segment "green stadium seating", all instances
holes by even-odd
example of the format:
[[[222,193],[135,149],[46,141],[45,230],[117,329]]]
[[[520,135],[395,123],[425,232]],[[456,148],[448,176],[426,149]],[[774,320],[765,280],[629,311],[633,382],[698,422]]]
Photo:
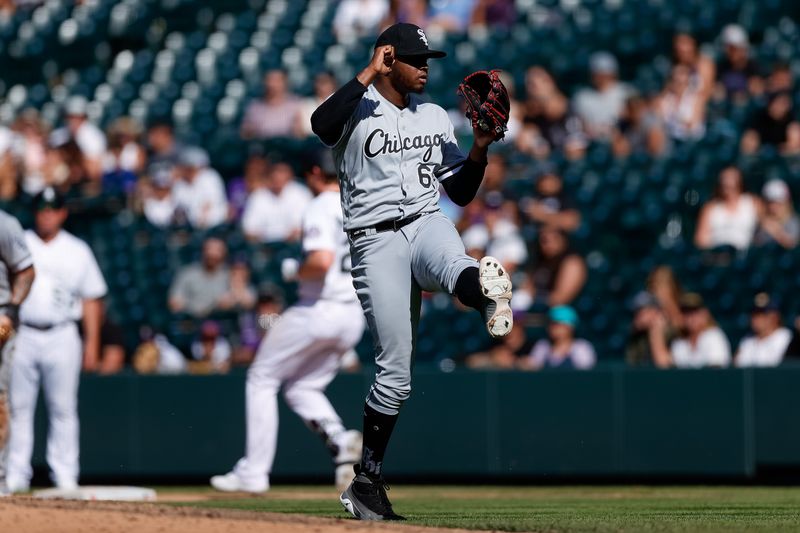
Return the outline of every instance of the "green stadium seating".
[[[26,90],[17,110],[27,106],[51,109],[49,117],[58,121],[64,94],[83,94],[101,105],[100,123],[105,126],[119,116],[130,114],[145,121],[155,117],[172,117],[183,140],[205,146],[215,167],[227,178],[240,173],[247,154],[255,149],[298,165],[313,141],[277,140],[267,143],[243,143],[237,138],[238,125],[248,100],[261,95],[261,78],[267,68],[290,67],[295,91],[311,94],[313,73],[332,66],[343,83],[370,57],[372,38],[366,38],[349,45],[337,45],[330,28],[337,4],[333,1],[245,0],[131,0],[124,2],[101,0],[83,5],[51,1],[33,9],[21,9],[0,24],[0,104],[16,84]],[[748,190],[758,191],[767,179],[783,178],[800,199],[800,157],[784,157],[767,147],[751,158],[738,155],[739,138],[755,106],[711,102],[706,137],[697,143],[677,143],[667,157],[655,159],[639,155],[615,161],[607,144],[591,145],[583,161],[566,161],[555,153],[550,159],[562,172],[566,189],[583,213],[584,221],[572,244],[587,257],[590,279],[575,304],[584,320],[579,332],[594,342],[601,358],[621,358],[629,313],[627,304],[657,264],[671,265],[687,288],[702,292],[731,339],[739,339],[747,329],[747,312],[755,290],[789,293],[799,285],[800,253],[771,248],[753,249],[744,255],[722,250],[706,255],[691,246],[697,211],[710,193],[719,168],[734,161],[744,170]],[[437,46],[456,58],[472,57],[467,64],[453,59],[432,64],[428,90],[432,99],[450,108],[459,104],[453,88],[458,80],[476,68],[499,67],[513,74],[518,95],[522,94],[525,68],[539,63],[552,71],[566,94],[587,83],[587,57],[593,50],[608,49],[619,57],[622,75],[646,95],[659,92],[668,73],[671,38],[677,28],[688,28],[704,42],[714,42],[724,24],[745,20],[759,61],[767,65],[778,59],[796,62],[800,47],[796,2],[784,0],[702,2],[698,0],[667,2],[540,1],[518,2],[519,20],[510,30],[445,35]],[[112,289],[108,312],[131,332],[146,322],[166,332],[185,350],[196,332],[197,322],[169,314],[165,293],[177,269],[197,258],[204,233],[191,233],[187,228],[157,229],[140,220],[127,220],[99,200],[83,203],[81,219],[71,221],[71,228],[90,242]],[[432,361],[455,359],[488,346],[479,316],[459,311],[442,298],[425,302],[417,359]],[[215,229],[229,244],[231,257],[248,257],[255,285],[280,285],[280,260],[298,254],[297,245],[248,243],[236,227]],[[506,143],[498,148],[508,155],[510,174],[505,193],[513,199],[531,194],[537,162]],[[25,198],[6,207],[29,226],[31,216]],[[65,43],[58,32],[65,20],[75,20],[75,37]],[[783,304],[788,318],[800,314],[800,299],[786,298]],[[235,324],[231,317],[218,317],[226,332],[234,334]],[[527,242],[535,240],[535,227],[523,227]],[[372,349],[368,337],[358,347],[363,356]],[[531,335],[541,336],[542,328],[530,327]],[[491,39],[495,46],[480,45],[484,38]],[[291,301],[294,287],[286,286]]]

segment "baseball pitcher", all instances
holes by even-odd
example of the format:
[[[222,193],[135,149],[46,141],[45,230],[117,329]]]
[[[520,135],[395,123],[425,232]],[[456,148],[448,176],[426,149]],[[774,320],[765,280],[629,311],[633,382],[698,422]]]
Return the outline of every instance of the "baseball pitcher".
[[[428,81],[428,59],[444,57],[446,53],[429,49],[425,31],[412,24],[394,24],[378,37],[370,64],[317,108],[312,117],[312,129],[333,150],[340,184],[344,226],[350,242],[353,282],[373,337],[377,370],[375,381],[366,400],[363,422],[364,445],[360,464],[355,467],[356,476],[340,499],[346,510],[358,519],[399,520],[387,497],[381,472],[384,455],[401,406],[410,395],[412,364],[420,310],[421,291],[446,291],[484,315],[489,333],[496,338],[508,334],[512,326],[510,278],[500,263],[492,257],[485,257],[478,263],[467,255],[457,231],[438,206],[440,183],[454,202],[464,206],[474,198],[484,175],[488,146],[503,135],[504,124],[484,129],[488,115],[473,120],[474,142],[467,156],[459,149],[452,125],[445,110],[418,97]]]

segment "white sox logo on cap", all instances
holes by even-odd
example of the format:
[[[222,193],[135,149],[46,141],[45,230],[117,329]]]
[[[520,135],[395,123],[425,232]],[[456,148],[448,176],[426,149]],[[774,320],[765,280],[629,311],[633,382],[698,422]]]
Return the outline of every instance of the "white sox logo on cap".
[[[424,32],[420,27],[418,30],[417,28],[417,32],[420,36],[420,40],[424,43],[426,47],[430,45],[429,44],[426,36]]]

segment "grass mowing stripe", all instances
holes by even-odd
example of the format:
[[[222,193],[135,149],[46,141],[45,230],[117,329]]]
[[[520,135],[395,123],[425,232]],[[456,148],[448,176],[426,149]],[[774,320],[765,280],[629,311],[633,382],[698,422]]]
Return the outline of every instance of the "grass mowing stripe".
[[[800,489],[792,487],[458,487],[427,487],[396,487],[390,493],[396,510],[418,525],[511,531],[618,532],[653,532],[722,531],[745,532],[800,531]],[[241,499],[218,499],[180,504],[193,506],[291,513],[342,518],[346,516],[333,492],[328,488],[304,488],[273,489],[265,498]],[[309,499],[298,497],[307,494]]]

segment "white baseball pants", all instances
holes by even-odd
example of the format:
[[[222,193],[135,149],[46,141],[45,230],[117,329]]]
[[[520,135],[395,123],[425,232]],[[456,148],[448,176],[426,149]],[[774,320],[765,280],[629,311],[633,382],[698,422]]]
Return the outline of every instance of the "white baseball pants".
[[[236,463],[234,471],[241,480],[250,486],[269,486],[268,477],[272,467],[276,450],[278,430],[278,412],[277,395],[281,387],[288,406],[303,419],[309,427],[320,427],[333,434],[343,429],[340,418],[324,394],[324,390],[337,374],[340,356],[353,348],[362,336],[365,324],[359,302],[344,303],[319,301],[309,305],[296,305],[285,311],[280,320],[269,332],[260,345],[254,361],[248,371],[246,385],[246,455]]]
[[[79,444],[78,389],[82,358],[82,343],[75,323],[69,323],[44,331],[21,326],[17,335],[14,355],[11,365],[11,379],[9,395],[11,412],[11,432],[8,447],[7,485],[11,488],[28,488],[32,474],[31,460],[34,441],[34,416],[40,383],[43,387],[49,421],[46,458],[51,471],[51,477],[57,486],[67,487],[77,485],[79,473]]]

